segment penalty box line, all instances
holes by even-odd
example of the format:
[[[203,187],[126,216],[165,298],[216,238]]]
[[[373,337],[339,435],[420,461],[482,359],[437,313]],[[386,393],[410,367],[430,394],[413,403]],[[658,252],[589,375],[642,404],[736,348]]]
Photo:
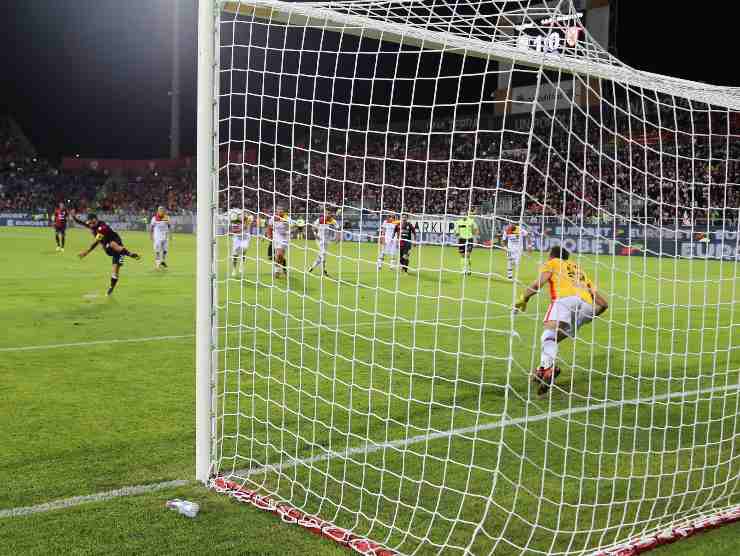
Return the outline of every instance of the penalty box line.
[[[354,455],[364,455],[388,449],[402,449],[414,444],[457,436],[534,423],[595,411],[667,401],[678,398],[685,398],[707,394],[736,392],[740,390],[740,383],[682,392],[677,392],[627,400],[614,400],[585,406],[573,407],[546,413],[497,421],[444,431],[439,431],[381,443],[371,443],[337,452],[333,451],[303,459],[291,459],[287,462],[250,469],[237,470],[230,473],[227,477],[247,478],[251,476],[274,471],[278,472],[296,467],[334,459],[347,459]]]
[[[740,384],[736,384],[654,396],[629,400],[617,400],[530,416],[503,420],[445,431],[439,431],[377,444],[367,444],[339,452],[333,451],[307,458],[290,460],[280,464],[230,472],[227,477],[245,479],[251,476],[274,471],[278,472],[303,465],[310,465],[318,462],[341,458],[346,459],[352,455],[369,454],[390,448],[397,449],[424,442],[449,438],[453,436],[469,434],[531,423],[535,423],[582,413],[625,406],[634,406],[705,394],[740,391]],[[0,519],[24,516],[75,507],[80,505],[185,486],[193,483],[188,480],[174,480],[144,485],[128,486],[109,491],[72,497],[35,505],[0,510]]]
[[[195,334],[187,334],[183,335],[171,335],[121,339],[101,340],[40,345],[0,347],[0,352],[18,352],[69,348],[124,343],[133,343],[176,340],[194,338]],[[433,325],[439,322],[462,322],[486,320],[495,320],[509,317],[507,314],[489,317],[472,317],[440,319],[433,321],[426,321],[420,320],[409,322],[402,321],[382,322],[366,321],[341,325],[327,324],[318,324],[321,329],[325,327],[343,329],[359,326],[367,326],[374,325],[378,327],[385,327],[393,325],[411,325],[415,324],[426,325]],[[303,326],[279,327],[273,327],[273,331],[280,332],[287,330],[299,330],[315,327],[315,323]],[[504,333],[509,331],[492,329],[489,331]],[[231,333],[239,333],[235,325]]]

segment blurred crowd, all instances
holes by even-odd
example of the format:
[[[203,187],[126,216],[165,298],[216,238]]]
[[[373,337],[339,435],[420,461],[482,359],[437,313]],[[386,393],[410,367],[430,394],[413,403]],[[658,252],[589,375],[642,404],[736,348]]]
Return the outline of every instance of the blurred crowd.
[[[226,154],[220,175],[221,206],[242,206],[268,213],[281,204],[292,213],[319,212],[324,203],[373,211],[401,211],[417,214],[465,214],[475,207],[487,212],[502,209],[527,216],[558,216],[586,222],[632,219],[656,222],[736,221],[740,198],[740,141],[730,141],[726,133],[706,133],[712,124],[706,115],[676,110],[662,116],[672,126],[652,127],[646,117],[629,119],[622,114],[601,114],[601,120],[611,125],[597,125],[594,119],[571,114],[541,116],[516,130],[465,130],[418,133],[379,131],[330,131],[317,126],[293,148],[254,144],[256,162],[246,164]],[[0,122],[0,212],[46,211],[62,199],[76,208],[135,214],[147,213],[163,204],[173,213],[192,213],[195,209],[195,176],[192,168],[169,171],[150,170],[142,175],[113,175],[101,170],[62,172],[37,155],[16,124],[7,119]]]

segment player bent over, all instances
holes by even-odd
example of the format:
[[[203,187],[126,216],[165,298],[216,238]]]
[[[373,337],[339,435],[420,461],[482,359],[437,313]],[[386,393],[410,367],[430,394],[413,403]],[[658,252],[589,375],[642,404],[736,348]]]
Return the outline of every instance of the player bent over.
[[[391,269],[395,269],[395,265],[399,252],[399,246],[398,242],[394,237],[395,229],[399,222],[391,212],[381,226],[379,241],[380,249],[377,265],[378,270],[382,269],[384,258],[387,255],[390,259],[389,265]]]
[[[52,219],[55,233],[56,249],[57,252],[64,252],[66,235],[67,219],[68,213],[63,202],[59,202],[58,206],[54,211]]]
[[[509,280],[513,280],[513,274],[514,268],[519,266],[522,254],[524,249],[528,244],[528,232],[522,226],[511,224],[504,230],[502,237],[507,257],[507,276]]]
[[[110,285],[107,291],[106,295],[111,295],[119,279],[120,270],[123,263],[124,257],[128,256],[137,261],[140,257],[138,254],[130,251],[124,247],[123,242],[119,235],[114,231],[104,222],[98,219],[94,213],[89,213],[87,221],[80,220],[73,212],[72,216],[76,222],[90,229],[95,239],[92,245],[86,250],[79,253],[80,260],[85,257],[96,248],[98,244],[102,245],[105,252],[112,260],[112,271]]]
[[[326,257],[330,241],[336,238],[337,229],[337,222],[331,209],[326,208],[321,216],[314,221],[311,225],[314,231],[318,248],[318,252],[317,257],[313,264],[308,268],[308,272],[312,272],[317,267],[321,265],[323,275],[329,276],[326,267]]]
[[[287,251],[290,243],[291,223],[290,219],[284,208],[279,207],[272,219],[270,227],[273,250],[272,254],[274,269],[274,277],[287,277]]]
[[[400,258],[400,267],[403,272],[408,273],[408,269],[410,261],[410,254],[413,244],[416,239],[416,231],[413,225],[407,221],[406,216],[402,215],[400,221],[396,226],[394,230],[394,238],[398,238],[399,242]]]
[[[573,338],[580,327],[587,324],[607,310],[608,304],[605,298],[596,290],[591,281],[577,264],[568,261],[569,252],[560,246],[552,247],[549,259],[540,269],[539,277],[528,287],[515,304],[515,311],[526,311],[527,302],[545,285],[550,284],[551,303],[544,318],[543,332],[541,338],[541,366],[533,372],[532,379],[534,383],[539,385],[538,394],[542,395],[546,393],[554,382],[560,371],[556,364],[559,342],[569,337]]]
[[[253,216],[245,211],[235,209],[232,213],[230,219],[230,233],[232,237],[232,276],[236,276],[238,267],[239,273],[243,273],[246,254],[249,248],[251,240],[251,230],[253,222]]]
[[[168,253],[169,237],[171,227],[170,223],[170,219],[163,206],[160,206],[150,222],[150,238],[152,239],[155,256],[155,269],[163,268],[167,268],[166,258]]]

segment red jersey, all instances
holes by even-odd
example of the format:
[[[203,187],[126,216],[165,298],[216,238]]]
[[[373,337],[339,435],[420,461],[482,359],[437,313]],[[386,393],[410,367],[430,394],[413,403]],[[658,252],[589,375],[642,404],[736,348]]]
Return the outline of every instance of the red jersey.
[[[67,223],[67,210],[65,209],[56,208],[54,212],[54,228],[65,228]]]

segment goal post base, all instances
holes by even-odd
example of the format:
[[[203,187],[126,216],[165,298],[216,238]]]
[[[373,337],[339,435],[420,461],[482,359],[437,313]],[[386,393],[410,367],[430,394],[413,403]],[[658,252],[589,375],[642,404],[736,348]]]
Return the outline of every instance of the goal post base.
[[[301,526],[315,534],[330,540],[355,552],[371,556],[395,556],[399,554],[365,537],[357,535],[317,516],[308,514],[277,498],[262,494],[223,477],[217,477],[211,480],[210,485],[215,491],[232,497],[239,502],[250,504],[259,509],[275,514],[284,522]]]
[[[668,545],[685,538],[717,528],[724,525],[740,522],[740,503],[727,509],[695,519],[689,520],[675,526],[658,530],[651,534],[640,536],[612,547],[594,552],[591,556],[633,556],[644,553],[660,546]]]

